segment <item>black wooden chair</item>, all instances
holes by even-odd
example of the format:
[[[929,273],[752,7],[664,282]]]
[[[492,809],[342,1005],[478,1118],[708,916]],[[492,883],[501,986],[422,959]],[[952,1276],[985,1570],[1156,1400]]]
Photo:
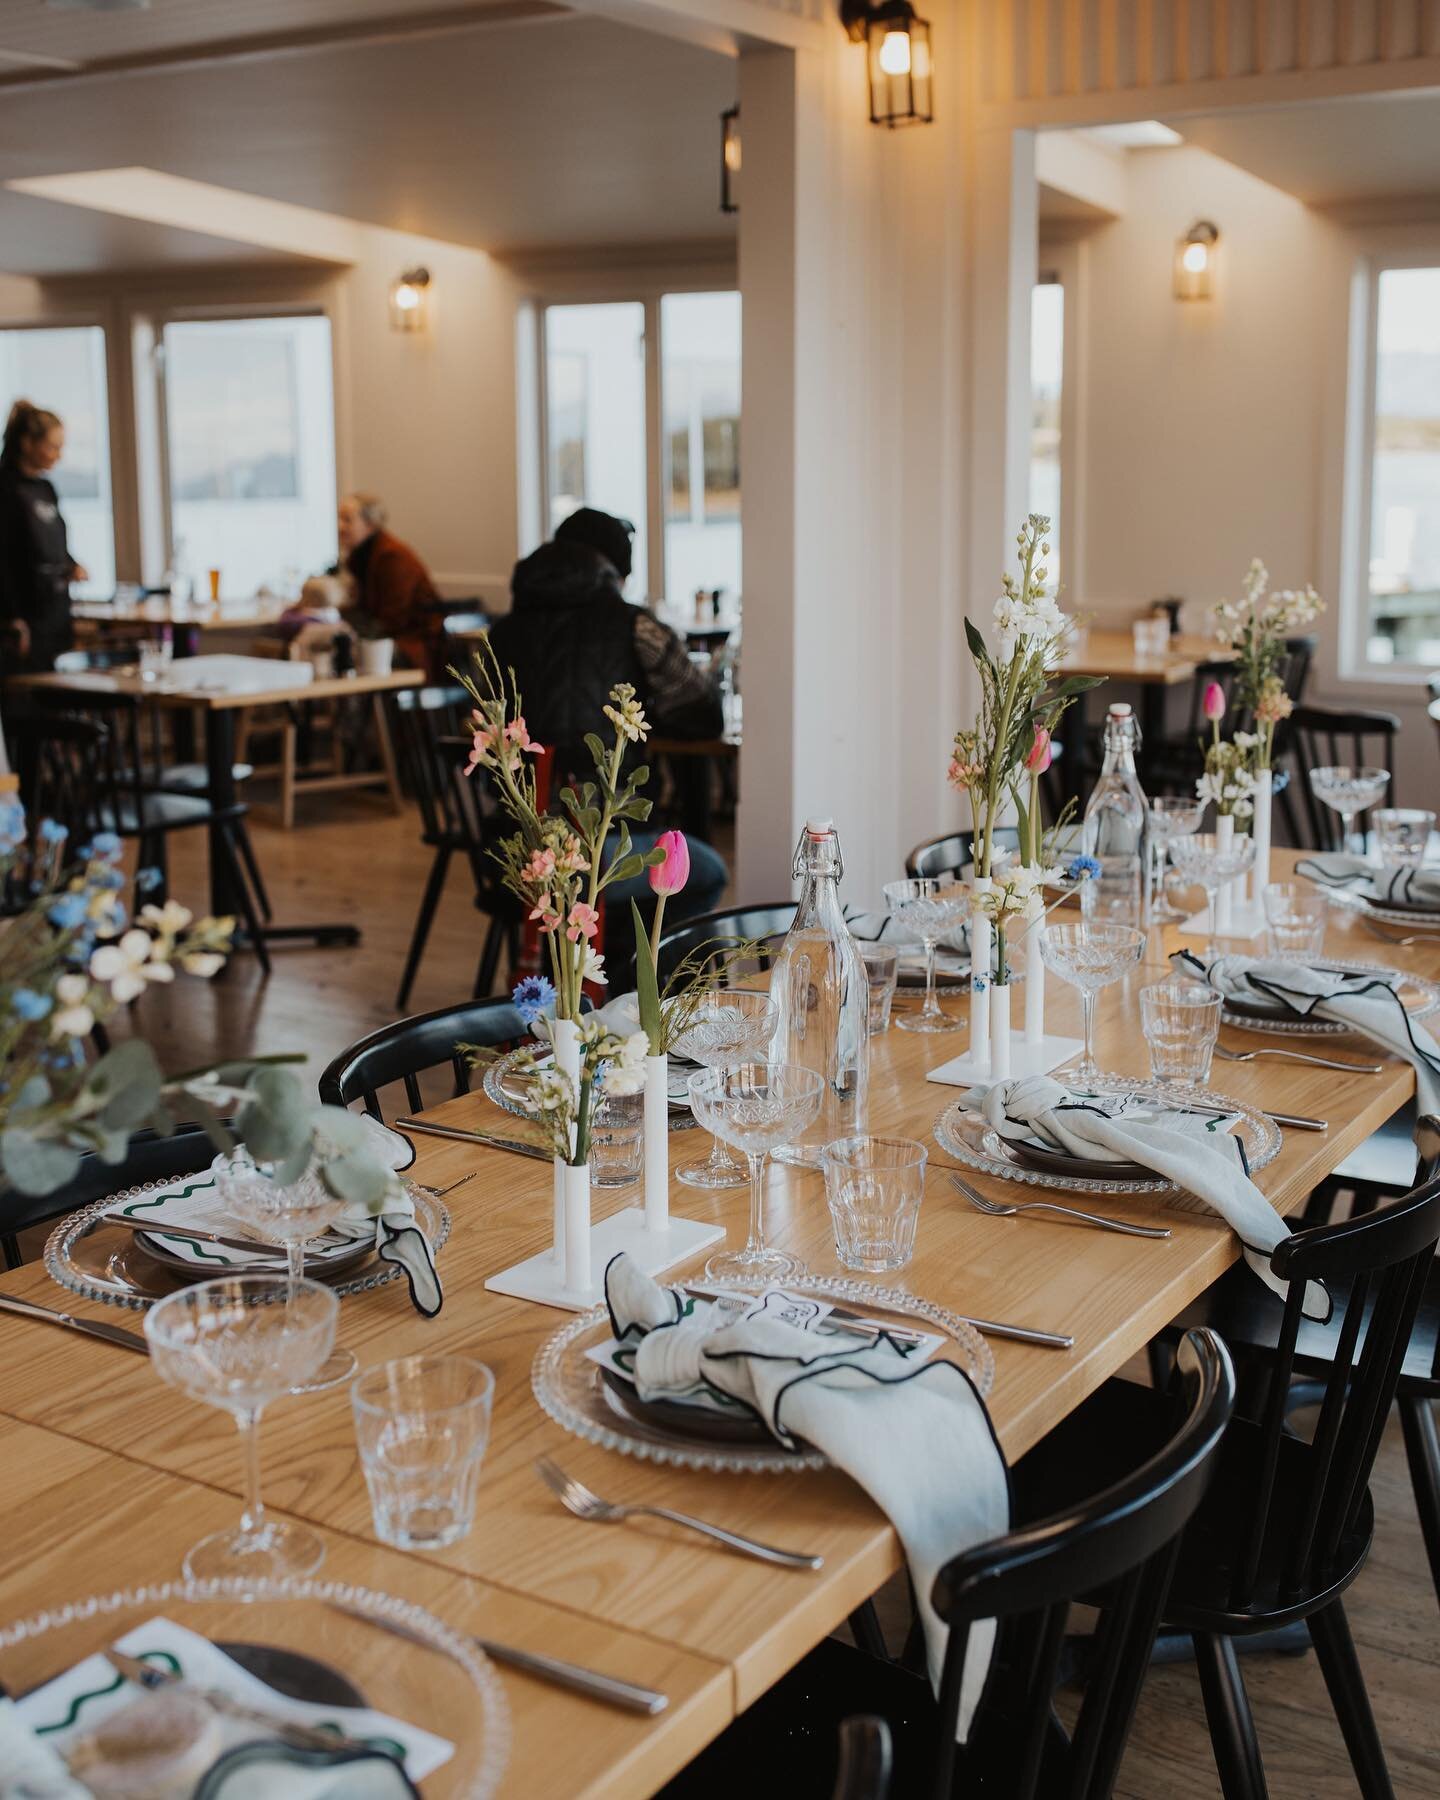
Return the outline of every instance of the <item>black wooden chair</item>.
[[[456,1046],[462,1042],[501,1050],[529,1036],[526,1026],[509,999],[495,998],[464,1003],[396,1021],[361,1039],[334,1058],[319,1078],[319,1096],[323,1103],[348,1107],[358,1101],[371,1116],[384,1122],[379,1090],[395,1083],[403,1084],[406,1106],[413,1113],[426,1104],[418,1078],[430,1071],[448,1066],[454,1079],[450,1098],[470,1092],[473,1075]]]
[[[723,909],[689,919],[663,935],[658,946],[657,971],[662,985],[685,958],[708,944],[717,947],[720,940],[757,941],[758,949],[754,966],[763,971],[770,966],[776,940],[782,939],[792,924],[797,908],[793,900]]]
[[[912,879],[930,878],[957,881],[973,859],[974,831],[964,830],[926,840],[912,849],[906,857],[905,875]],[[1014,851],[1018,848],[1019,836],[1015,827],[996,827],[992,834],[992,847]]]
[[[1440,1233],[1440,1187],[1431,1158],[1424,1184],[1380,1212],[1291,1234],[1272,1253],[1272,1268],[1291,1285],[1282,1304],[1249,1273],[1228,1275],[1183,1316],[1224,1332],[1227,1343],[1263,1351],[1266,1378],[1243,1403],[1256,1417],[1235,1417],[1226,1435],[1215,1484],[1185,1536],[1164,1616],[1167,1628],[1191,1637],[1225,1800],[1247,1800],[1266,1793],[1259,1740],[1236,1653],[1236,1642],[1306,1623],[1365,1800],[1391,1795],[1385,1760],[1341,1599],[1369,1556],[1374,1520],[1368,1481],[1409,1352],[1425,1405],[1436,1391],[1433,1339],[1410,1352]],[[1125,1457],[1146,1416],[1150,1390],[1112,1380],[1084,1402],[1015,1470],[1016,1483],[1043,1493],[1099,1462],[1108,1467]],[[1301,1439],[1288,1425],[1292,1377],[1310,1368],[1322,1374],[1320,1410],[1312,1441]],[[1325,1281],[1335,1302],[1332,1321],[1321,1327],[1301,1319],[1301,1298],[1306,1281]],[[1433,1523],[1436,1498],[1435,1458],[1422,1453],[1417,1498]],[[1406,1435],[1428,1435],[1417,1413]]]
[[[500,882],[498,867],[488,853],[496,834],[486,826],[483,790],[462,773],[469,752],[465,734],[471,703],[463,687],[453,684],[398,691],[395,698],[396,739],[406,786],[417,801],[421,817],[421,842],[434,852],[411,939],[396,1004],[406,1008],[453,857],[459,855],[468,863],[474,885],[474,905],[488,918],[473,990],[478,998],[494,989],[502,947],[507,949],[512,969],[519,954],[519,907]]]
[[[888,1800],[893,1763],[893,1749],[889,1728],[885,1721],[872,1715],[860,1715],[842,1722],[839,1734],[839,1766],[831,1800]]]
[[[133,1137],[123,1164],[109,1164],[93,1153],[84,1156],[75,1178],[51,1195],[31,1197],[0,1189],[0,1246],[7,1270],[21,1266],[18,1233],[51,1221],[121,1190],[208,1169],[216,1152],[212,1142],[199,1125],[183,1125],[167,1138],[145,1129]]]
[[[1130,1465],[1114,1484],[1056,1512],[1048,1502],[1008,1534],[957,1556],[939,1572],[931,1598],[950,1630],[938,1703],[924,1679],[830,1638],[777,1684],[661,1792],[660,1800],[720,1800],[761,1782],[764,1792],[823,1793],[834,1718],[860,1710],[887,1718],[896,1743],[896,1793],[935,1800],[986,1793],[1017,1800],[1102,1800],[1115,1779],[1174,1565],[1177,1542],[1210,1483],[1233,1403],[1233,1375],[1224,1346],[1212,1333],[1190,1333],[1173,1393],[1156,1395],[1148,1430],[1132,1440]],[[1088,1595],[1100,1608],[1086,1695],[1073,1733],[1064,1732],[1053,1709],[1070,1606]],[[1002,1622],[988,1682],[964,1748],[954,1744],[962,1673],[970,1631],[989,1618]]]
[[[1278,736],[1276,757],[1277,767],[1282,757],[1293,763],[1299,802],[1305,814],[1309,848],[1325,851],[1340,849],[1343,826],[1340,815],[1317,799],[1310,785],[1309,771],[1316,767],[1341,765],[1395,768],[1396,739],[1402,724],[1397,716],[1382,711],[1297,707]],[[1381,804],[1394,805],[1393,774]]]

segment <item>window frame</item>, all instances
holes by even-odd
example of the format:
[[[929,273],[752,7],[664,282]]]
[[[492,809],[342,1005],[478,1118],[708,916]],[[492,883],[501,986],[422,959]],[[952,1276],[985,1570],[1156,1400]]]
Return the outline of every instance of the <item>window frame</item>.
[[[1038,246],[1036,285],[1058,284],[1063,292],[1062,369],[1060,417],[1060,601],[1073,605],[1085,593],[1084,558],[1084,458],[1080,451],[1085,422],[1085,374],[1082,327],[1087,275],[1087,245],[1082,238],[1049,237]]]
[[[665,483],[662,378],[661,299],[667,294],[740,291],[738,272],[732,259],[713,263],[659,263],[650,279],[632,272],[570,266],[543,269],[532,276],[523,306],[518,345],[519,404],[517,408],[517,452],[521,463],[519,545],[522,558],[547,538],[551,503],[548,415],[546,310],[552,306],[633,302],[643,306],[646,456],[644,533],[649,585],[664,584]],[[676,604],[675,597],[665,595],[667,604]]]
[[[1336,588],[1337,612],[1337,678],[1348,685],[1376,688],[1403,685],[1410,687],[1434,667],[1433,661],[1370,662],[1367,651],[1370,628],[1369,568],[1372,540],[1380,276],[1391,269],[1440,268],[1440,229],[1439,225],[1397,241],[1389,237],[1358,249],[1350,269],[1338,566]]]

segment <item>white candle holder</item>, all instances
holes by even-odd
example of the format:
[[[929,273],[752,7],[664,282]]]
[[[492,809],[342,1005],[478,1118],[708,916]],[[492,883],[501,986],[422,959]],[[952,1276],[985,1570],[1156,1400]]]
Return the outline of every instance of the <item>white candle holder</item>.
[[[988,1070],[990,1049],[990,1016],[988,995],[992,947],[992,928],[990,919],[979,904],[979,896],[989,892],[992,885],[991,877],[975,876],[972,881],[972,905],[970,917],[970,952],[971,974],[970,997],[970,1047],[967,1058],[977,1067]]]

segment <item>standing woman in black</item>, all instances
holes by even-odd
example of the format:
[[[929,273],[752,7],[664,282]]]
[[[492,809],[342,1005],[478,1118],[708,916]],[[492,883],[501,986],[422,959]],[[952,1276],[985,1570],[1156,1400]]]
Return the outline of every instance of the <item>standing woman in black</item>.
[[[71,557],[56,491],[48,476],[63,455],[64,427],[57,415],[18,399],[11,408],[0,449],[0,630],[5,633],[0,659],[9,670],[47,670],[72,641],[70,583],[87,578],[86,571]]]

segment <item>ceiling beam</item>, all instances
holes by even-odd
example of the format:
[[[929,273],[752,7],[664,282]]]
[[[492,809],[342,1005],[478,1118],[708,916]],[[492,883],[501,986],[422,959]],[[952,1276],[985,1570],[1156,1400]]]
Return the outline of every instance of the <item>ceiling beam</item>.
[[[825,29],[823,0],[799,0],[793,9],[780,0],[570,0],[577,10],[602,16],[619,23],[667,35],[720,54],[737,58],[742,48],[777,46],[793,49],[818,47]],[[838,12],[828,22],[838,31]]]

